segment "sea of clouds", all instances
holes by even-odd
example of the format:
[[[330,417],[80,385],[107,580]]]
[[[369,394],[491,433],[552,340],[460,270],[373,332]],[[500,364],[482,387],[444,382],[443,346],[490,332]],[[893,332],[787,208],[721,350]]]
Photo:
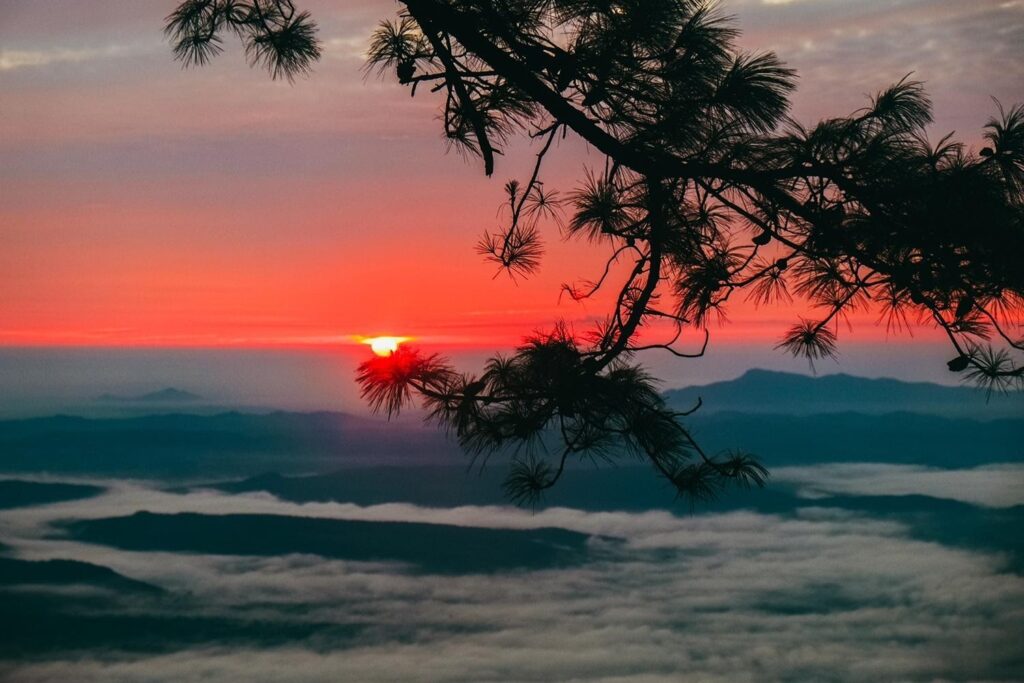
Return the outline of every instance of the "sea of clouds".
[[[5,511],[0,521],[0,538],[21,559],[70,558],[94,563],[166,589],[166,598],[118,598],[116,610],[218,617],[269,624],[322,623],[313,634],[272,645],[211,637],[202,643],[147,652],[122,652],[117,646],[0,663],[4,681],[302,681],[771,681],[1020,680],[1022,658],[1018,650],[1024,630],[1024,577],[1008,571],[1001,554],[954,548],[917,539],[898,521],[824,507],[803,508],[791,516],[738,511],[718,514],[595,512],[558,508],[530,512],[499,506],[428,508],[399,503],[364,507],[342,503],[289,504],[265,494],[232,495],[206,490],[174,494],[146,482],[114,481],[96,498]],[[138,512],[253,513],[383,521],[407,521],[493,528],[562,528],[592,535],[586,563],[570,567],[447,576],[418,573],[395,563],[330,560],[306,554],[258,557],[119,550],[72,540],[54,533],[59,520],[129,515]],[[1010,482],[990,505],[1024,504],[1024,467],[1007,467],[943,472],[892,466],[825,467],[778,471],[816,496],[874,487],[881,481],[896,481],[892,490],[969,500],[978,497],[978,481]]]

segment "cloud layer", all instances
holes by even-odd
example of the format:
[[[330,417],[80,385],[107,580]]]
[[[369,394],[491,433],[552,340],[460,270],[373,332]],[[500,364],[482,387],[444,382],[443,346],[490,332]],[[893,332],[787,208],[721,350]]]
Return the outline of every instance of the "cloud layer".
[[[207,618],[247,619],[272,624],[321,623],[323,631],[272,649],[211,637],[206,644],[130,656],[112,649],[9,665],[5,679],[21,683],[72,678],[81,681],[308,681],[331,680],[386,681],[742,681],[1013,680],[1022,662],[1014,647],[1024,632],[1024,578],[1005,572],[1002,558],[912,539],[902,524],[853,512],[812,507],[784,516],[743,512],[683,517],[660,511],[635,514],[551,509],[534,514],[500,507],[434,509],[398,504],[364,507],[342,504],[290,504],[259,495],[227,495],[206,491],[185,495],[162,493],[142,484],[109,483],[112,490],[99,498],[10,511],[0,523],[0,534],[23,558],[61,556],[103,564],[133,578],[157,584],[176,596],[173,601],[141,604],[134,609]],[[258,557],[120,551],[45,536],[56,518],[106,516],[136,511],[255,512],[372,520],[396,520],[503,528],[557,527],[623,539],[624,543],[591,542],[590,562],[580,567],[453,577],[411,574],[393,564],[331,560],[301,555]],[[827,467],[817,482],[805,471],[801,480],[825,490],[838,473]],[[329,634],[355,629],[355,639],[336,639]]]
[[[798,484],[805,495],[813,497],[835,494],[881,495],[924,495],[990,507],[1008,507],[1024,505],[1024,466],[1015,464],[982,466],[968,470],[954,470],[917,466],[892,465],[877,463],[844,463],[804,468],[796,467],[776,468],[773,473],[774,480]]]

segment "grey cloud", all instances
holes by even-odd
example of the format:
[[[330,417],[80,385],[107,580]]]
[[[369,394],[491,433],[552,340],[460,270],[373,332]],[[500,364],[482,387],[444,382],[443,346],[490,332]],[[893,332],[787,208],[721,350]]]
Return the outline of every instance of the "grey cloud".
[[[81,48],[77,49],[56,47],[47,49],[0,50],[0,72],[26,68],[43,67],[53,64],[89,62],[100,58],[123,57],[139,52],[138,46],[118,45],[114,44],[100,47]]]
[[[988,114],[994,112],[989,95],[1009,101],[1020,97],[1024,70],[1024,3],[993,0],[962,2],[951,0],[920,0],[847,2],[840,0],[799,1],[771,4],[755,0],[727,0],[721,6],[737,14],[744,32],[743,43],[750,49],[773,49],[798,70],[801,78],[795,101],[796,118],[808,120],[845,114],[867,103],[863,95],[877,92],[913,70],[915,77],[925,81],[936,104],[936,132],[958,129],[963,137],[973,140]]]

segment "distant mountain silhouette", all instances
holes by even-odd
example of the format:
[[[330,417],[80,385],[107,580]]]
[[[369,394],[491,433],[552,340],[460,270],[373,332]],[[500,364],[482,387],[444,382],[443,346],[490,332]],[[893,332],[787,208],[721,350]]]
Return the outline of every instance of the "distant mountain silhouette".
[[[122,395],[106,393],[98,397],[98,400],[113,402],[167,403],[191,402],[201,400],[201,396],[190,392],[171,387],[139,395]]]
[[[1024,416],[1024,392],[994,394],[989,398],[979,389],[968,387],[954,387],[922,382],[906,382],[893,379],[872,379],[842,374],[836,374],[814,377],[790,373],[753,369],[734,380],[665,391],[670,404],[681,409],[689,409],[700,398],[703,404],[699,414],[724,411],[761,414],[807,415],[829,413],[856,412],[870,414],[909,412],[985,420]]]
[[[908,412],[869,414],[854,412],[790,415],[700,411],[686,422],[711,452],[739,448],[755,453],[770,467],[782,465],[815,464],[830,462],[880,462],[948,467],[972,467],[988,463],[1020,462],[1024,455],[1020,446],[1024,431],[1024,419],[1003,418],[984,421]]]
[[[180,478],[242,477],[270,469],[289,474],[330,471],[341,468],[386,465],[465,465],[468,461],[457,445],[436,429],[384,422],[338,413],[277,413],[266,414],[226,413],[212,416],[179,414],[93,419],[64,416],[0,422],[0,473],[50,472]],[[852,412],[811,415],[788,415],[702,410],[685,421],[710,450],[741,448],[757,454],[769,465],[864,461],[966,467],[995,462],[1019,462],[1024,455],[1019,446],[1024,432],[1024,419],[979,420],[910,413],[865,414]],[[500,471],[502,456],[495,455],[496,470]]]
[[[0,472],[66,472],[116,474],[139,476],[202,477],[246,474],[271,469],[292,473],[356,465],[436,462],[463,463],[458,447],[436,429],[364,418],[335,412],[301,413],[276,412],[263,414],[231,412],[213,415],[167,414],[120,418],[85,418],[62,415],[0,422]]]

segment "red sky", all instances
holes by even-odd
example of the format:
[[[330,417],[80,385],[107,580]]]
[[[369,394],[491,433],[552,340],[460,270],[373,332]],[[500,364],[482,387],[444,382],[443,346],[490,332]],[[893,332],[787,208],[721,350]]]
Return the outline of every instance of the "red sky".
[[[538,277],[516,283],[499,276],[472,251],[480,232],[494,226],[504,180],[528,173],[530,146],[521,143],[500,159],[494,179],[486,179],[478,165],[446,152],[436,117],[437,101],[425,94],[413,99],[395,82],[363,77],[361,54],[372,27],[397,7],[386,0],[303,1],[320,22],[327,53],[313,75],[288,86],[247,68],[236,45],[204,69],[181,71],[159,33],[174,0],[4,0],[0,10],[0,345],[145,345],[252,346],[333,343],[357,335],[389,333],[416,336],[444,345],[501,346],[560,317],[578,321],[605,311],[597,301],[586,307],[557,299],[562,280],[595,276],[600,251],[558,241],[557,229],[549,231],[548,254]],[[1011,104],[1024,96],[1024,1],[739,0],[722,4],[738,16],[746,48],[776,50],[802,74],[794,114],[803,121],[852,112],[871,93],[912,71],[926,82],[936,105],[936,134],[953,129],[973,141],[993,108],[989,95]],[[794,317],[792,311],[735,305],[730,312],[733,325],[714,332],[718,339],[774,340]],[[572,190],[584,163],[600,161],[579,144],[566,143],[546,173],[549,187]],[[862,339],[885,337],[868,319]]]

